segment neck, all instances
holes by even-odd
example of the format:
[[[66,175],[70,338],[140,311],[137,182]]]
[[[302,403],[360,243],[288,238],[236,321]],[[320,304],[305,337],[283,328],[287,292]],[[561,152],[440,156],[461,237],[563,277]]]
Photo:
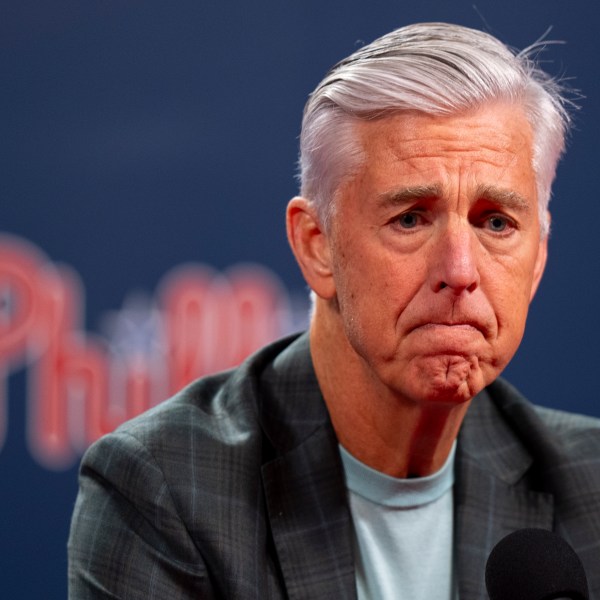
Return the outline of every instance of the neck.
[[[450,452],[470,402],[454,403],[424,398],[410,399],[380,381],[367,363],[354,350],[341,330],[339,321],[322,313],[335,309],[317,304],[310,331],[312,358],[317,376],[337,437],[342,446],[356,458],[374,469],[395,477],[420,477],[430,475],[442,467]]]

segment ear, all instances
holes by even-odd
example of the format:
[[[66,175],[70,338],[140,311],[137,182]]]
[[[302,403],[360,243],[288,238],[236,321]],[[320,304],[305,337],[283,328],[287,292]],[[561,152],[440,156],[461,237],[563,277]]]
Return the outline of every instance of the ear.
[[[301,197],[295,197],[289,202],[286,213],[287,234],[289,243],[306,281],[311,289],[319,296],[326,299],[332,298],[336,294],[331,265],[331,255],[328,236],[321,225],[314,206],[307,200]]]
[[[542,278],[547,260],[548,246],[548,237],[547,235],[539,241],[539,247],[534,268],[532,286],[530,294],[530,302],[532,301]]]

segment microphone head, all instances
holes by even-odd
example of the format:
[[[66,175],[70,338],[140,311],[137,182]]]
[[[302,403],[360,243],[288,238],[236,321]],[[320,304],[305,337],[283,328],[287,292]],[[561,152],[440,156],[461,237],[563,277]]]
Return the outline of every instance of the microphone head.
[[[485,574],[486,586],[490,600],[553,600],[558,599],[589,600],[586,576],[581,560],[569,544],[559,536],[547,530],[530,528],[518,530],[506,536],[493,549],[488,559]]]

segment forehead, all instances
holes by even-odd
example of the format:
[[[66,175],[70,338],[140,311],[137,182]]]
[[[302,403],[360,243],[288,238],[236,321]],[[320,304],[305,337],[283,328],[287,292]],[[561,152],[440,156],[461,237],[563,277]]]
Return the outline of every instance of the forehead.
[[[504,185],[528,186],[534,182],[532,135],[531,127],[522,109],[510,104],[493,104],[471,111],[449,116],[434,116],[416,112],[400,113],[377,120],[357,123],[357,132],[363,153],[363,160],[353,179],[355,184],[388,185],[391,179],[401,179],[398,184],[445,186],[446,182],[457,174],[465,175],[477,185],[493,184],[495,179],[502,178]]]

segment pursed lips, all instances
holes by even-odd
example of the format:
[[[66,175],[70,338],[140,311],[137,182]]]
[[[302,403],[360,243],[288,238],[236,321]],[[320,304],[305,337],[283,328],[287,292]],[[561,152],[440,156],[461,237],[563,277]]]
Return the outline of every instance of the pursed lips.
[[[450,331],[455,330],[477,331],[485,337],[488,328],[481,323],[476,321],[467,321],[448,322],[446,321],[430,321],[424,322],[412,328],[411,327],[411,332],[418,329],[433,329],[437,328],[442,330],[446,329]]]

